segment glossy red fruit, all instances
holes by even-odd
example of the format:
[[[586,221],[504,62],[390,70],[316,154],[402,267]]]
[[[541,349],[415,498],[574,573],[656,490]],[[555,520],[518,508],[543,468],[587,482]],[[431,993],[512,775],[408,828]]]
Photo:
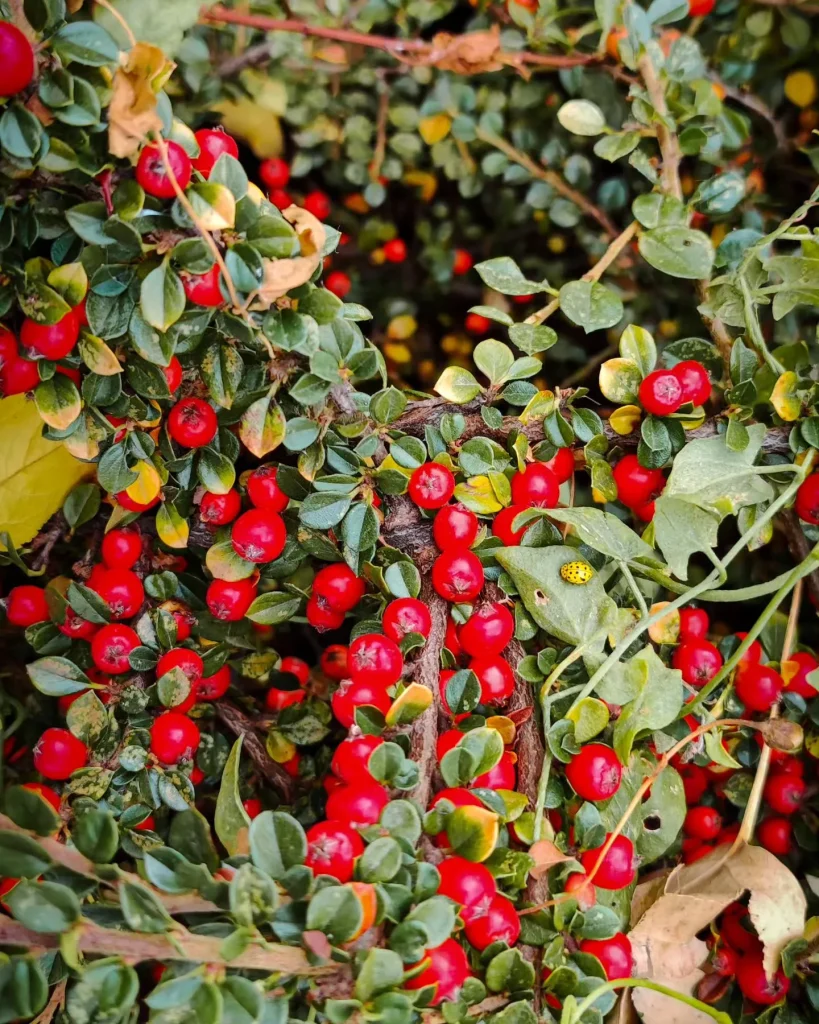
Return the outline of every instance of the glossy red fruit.
[[[695,406],[702,406],[710,397],[712,388],[709,374],[705,367],[699,362],[692,360],[685,360],[673,367],[672,372],[680,384],[682,391],[682,403],[691,403]]]
[[[443,551],[455,547],[462,547],[469,548],[477,536],[479,529],[479,521],[476,515],[470,510],[459,504],[443,506],[437,513],[433,522],[433,538],[438,548]]]
[[[700,608],[684,608],[680,612],[679,638],[681,642],[693,640],[705,640],[709,627],[709,617],[706,611]]]
[[[175,197],[176,192],[163,162],[159,146],[155,143],[149,143],[142,148],[136,167],[136,180],[147,194],[157,198],[170,199]],[[191,159],[180,145],[173,141],[166,141],[168,162],[179,187],[184,190],[190,182],[192,171]]]
[[[592,880],[596,887],[611,890],[619,890],[629,886],[636,876],[635,850],[632,841],[624,835],[618,835],[603,859]],[[602,847],[585,851],[580,856],[581,865],[589,876],[593,872],[600,857]],[[607,834],[605,842],[609,840],[610,834]]]
[[[3,397],[10,397],[14,395],[27,393],[37,387],[40,382],[39,370],[36,362],[20,357],[11,360],[0,369],[0,381]]]
[[[335,717],[343,727],[350,729],[355,723],[355,708],[366,706],[373,706],[384,714],[389,710],[392,702],[383,686],[366,681],[343,683],[331,698],[331,707]]]
[[[306,831],[307,853],[305,864],[316,874],[330,875],[343,884],[352,879],[355,861],[364,851],[364,845],[358,833],[347,824],[340,821],[327,820],[314,825]]]
[[[721,831],[722,825],[722,817],[715,808],[700,804],[689,809],[683,822],[683,830],[686,835],[703,841],[709,841],[715,839]]]
[[[275,687],[268,690],[265,696],[265,705],[268,710],[278,713],[286,708],[303,702],[308,694],[302,689],[283,690]]]
[[[249,818],[252,820],[262,813],[263,806],[260,800],[256,798],[250,798],[243,801],[242,805]]]
[[[351,290],[352,284],[349,276],[345,273],[341,271],[332,271],[327,277],[324,282],[325,288],[340,299],[344,299]]]
[[[682,779],[686,801],[687,805],[693,805],[698,803],[709,787],[709,780],[704,768],[694,764],[685,764],[677,768]]]
[[[353,610],[366,592],[366,584],[363,578],[356,575],[346,563],[333,563],[322,568],[316,575],[313,582],[313,595],[323,599],[329,607],[338,612],[347,612]]]
[[[779,699],[784,688],[784,683],[781,676],[770,665],[753,665],[737,674],[735,682],[735,691],[737,696],[743,703],[747,710],[754,712],[767,712]]]
[[[407,256],[407,247],[405,242],[401,239],[392,239],[383,245],[384,258],[389,262],[398,263],[403,262]]]
[[[112,676],[130,672],[129,654],[142,644],[137,632],[127,625],[111,623],[104,626],[96,632],[91,641],[91,655],[95,665],[100,671]]]
[[[16,360],[19,356],[19,349],[17,336],[4,325],[0,323],[0,373],[2,373],[3,367]]]
[[[334,752],[331,764],[331,770],[339,779],[350,785],[356,785],[363,782],[376,782],[368,769],[368,762],[373,752],[385,742],[383,738],[370,735],[362,735],[347,738],[340,743]]]
[[[406,635],[410,633],[417,633],[426,638],[431,630],[431,617],[426,604],[416,598],[408,597],[395,600],[389,603],[385,609],[382,622],[385,634],[399,645]]]
[[[710,961],[710,965],[714,972],[723,977],[734,977],[739,959],[737,952],[727,945],[722,942],[713,952]]]
[[[306,605],[306,617],[309,623],[320,632],[338,629],[344,624],[345,613],[332,608],[324,599],[312,594]]]
[[[225,302],[220,286],[221,274],[218,264],[214,263],[210,269],[203,273],[193,273],[186,271],[181,272],[180,276],[185,294],[188,300],[197,305],[208,308],[217,308]]]
[[[210,405],[202,399],[190,396],[179,400],[169,412],[167,419],[168,430],[172,439],[184,447],[196,448],[208,445],[216,435],[218,428],[216,413]]]
[[[218,700],[226,694],[231,684],[231,673],[228,665],[224,665],[210,676],[202,677],[196,685],[196,695],[199,700]]]
[[[652,415],[659,416],[669,415],[677,411],[683,402],[683,392],[681,383],[673,371],[660,369],[649,373],[641,383],[638,394],[639,401],[645,411]]]
[[[689,0],[689,10],[688,12],[691,17],[702,17],[710,14],[716,4],[716,0]]]
[[[214,617],[222,621],[239,621],[243,618],[256,597],[256,584],[249,579],[242,579],[235,581],[215,580],[210,583],[206,595],[206,603],[209,610]]]
[[[26,36],[17,26],[4,20],[0,25],[0,65],[3,69],[0,78],[0,96],[7,97],[16,95],[22,91],[32,82],[35,71],[35,61],[33,48]]]
[[[753,954],[749,954],[740,958],[736,968],[736,980],[744,996],[751,1001],[760,1005],[772,1005],[784,999],[790,989],[790,981],[781,969],[777,970],[772,978],[768,978],[764,969],[762,956]]]
[[[467,332],[475,336],[481,336],[486,334],[492,326],[492,321],[486,317],[477,313],[471,312],[465,317],[464,326]]]
[[[221,526],[230,523],[237,517],[241,510],[241,497],[234,488],[223,494],[218,494],[210,492],[205,492],[200,503],[200,517],[202,521],[213,526]]]
[[[434,985],[435,993],[430,1002],[430,1006],[436,1006],[445,1001],[453,1001],[457,996],[465,981],[470,975],[469,963],[465,952],[455,939],[449,938],[438,947],[426,950],[423,960],[429,960],[429,965],[416,976],[404,982],[404,987],[409,990],[415,990]]]
[[[743,954],[754,953],[762,949],[761,944],[754,930],[747,908],[739,903],[735,902],[728,905],[722,915],[719,927],[720,938],[734,949]]]
[[[468,550],[458,549],[442,553],[433,564],[432,575],[433,586],[437,593],[446,600],[457,603],[464,603],[472,601],[477,597],[484,585],[484,568],[477,555]]]
[[[198,748],[200,741],[200,731],[196,724],[184,714],[174,711],[166,711],[156,718],[150,730],[150,751],[162,764],[171,765],[177,764],[180,760],[192,758]]]
[[[452,804],[456,808],[466,806],[475,806],[480,807],[484,806],[476,796],[468,790],[463,788],[453,788],[439,791],[430,803],[430,810],[434,808],[437,804],[445,800]],[[450,846],[449,839],[445,828],[432,837],[439,848],[445,849]]]
[[[672,659],[672,666],[680,671],[685,682],[697,688],[701,687],[711,680],[722,667],[723,659],[718,649],[712,644],[705,640],[693,640],[681,644],[675,649]]]
[[[290,179],[290,168],[286,161],[277,157],[275,158],[268,158],[260,162],[259,171],[259,175],[263,183],[270,189],[283,189],[288,183]]]
[[[595,888],[593,883],[589,883],[584,873],[580,872],[574,872],[568,876],[564,885],[564,891],[572,894],[577,901],[578,907],[582,910],[587,910],[596,904],[597,900]]]
[[[609,981],[631,977],[633,970],[633,960],[631,943],[628,937],[622,933],[617,933],[610,938],[601,940],[585,939],[581,941],[579,947],[581,951],[595,956],[600,962]]]
[[[366,682],[374,686],[389,687],[399,681],[404,665],[403,656],[395,641],[380,634],[371,633],[359,636],[349,645],[348,660],[350,676],[354,683]]]
[[[477,606],[471,616],[459,631],[459,639],[462,649],[473,657],[498,655],[505,649],[512,639],[515,627],[514,618],[508,607],[498,601]]]
[[[324,649],[321,655],[320,664],[322,671],[330,678],[337,681],[341,681],[349,677],[348,664],[348,646],[341,644],[333,644]]]
[[[469,668],[477,676],[481,692],[481,703],[489,705],[502,705],[506,703],[513,693],[515,684],[514,674],[508,663],[501,657],[497,655],[488,655],[470,660]]]
[[[484,788],[497,790],[501,789],[514,791],[516,787],[516,757],[511,751],[504,751],[498,764],[487,772],[475,778],[471,784],[471,788]]]
[[[626,455],[613,467],[613,476],[618,492],[618,500],[629,508],[633,509],[649,502],[662,491],[665,481],[662,471],[658,469],[647,469],[640,464],[636,455]]]
[[[247,490],[249,498],[254,506],[276,512],[282,512],[288,507],[289,499],[279,486],[277,480],[277,467],[269,464],[260,467],[253,471],[247,479]]]
[[[596,802],[608,799],[614,795],[620,787],[622,772],[622,766],[613,748],[601,743],[587,743],[572,759],[565,767],[566,776],[573,789],[582,799]]]
[[[225,153],[238,159],[239,153],[238,146],[234,138],[223,130],[218,128],[205,128],[196,132],[195,137],[200,149],[199,155],[191,161],[193,168],[207,178],[210,174],[217,160]]]
[[[90,640],[100,628],[98,624],[91,623],[83,619],[74,612],[71,608],[67,608],[64,622],[57,627],[63,634],[72,638]]]
[[[481,952],[494,942],[503,942],[511,947],[517,942],[521,931],[520,919],[513,903],[505,896],[498,894],[492,899],[486,914],[473,918],[465,925],[465,934],[468,942]]]
[[[144,588],[140,577],[130,569],[103,569],[96,580],[90,578],[87,584],[105,600],[111,610],[112,618],[119,620],[132,618],[140,609],[145,599]]]
[[[182,381],[183,371],[181,363],[176,356],[173,356],[167,366],[162,368],[170,393],[173,394],[177,391]]]
[[[38,623],[48,621],[50,617],[44,589],[40,587],[25,584],[12,588],[9,593],[6,604],[6,616],[10,624],[18,627],[25,628]]]
[[[799,775],[783,772],[778,772],[769,776],[764,789],[764,798],[773,811],[781,815],[792,815],[799,809],[805,796],[806,784]]]
[[[281,659],[278,667],[278,671],[295,676],[301,686],[305,686],[309,680],[310,670],[309,665],[303,660],[297,657],[291,656],[287,656]]]
[[[555,508],[559,499],[559,484],[554,472],[542,463],[530,463],[523,472],[516,472],[513,476],[511,482],[511,494],[513,504],[528,507]]]
[[[415,469],[410,478],[408,488],[409,497],[419,507],[425,509],[438,509],[445,505],[453,495],[455,488],[455,478],[451,471],[444,465],[434,462],[428,462]]]
[[[460,915],[465,922],[486,912],[497,891],[494,878],[483,864],[474,863],[459,856],[452,856],[444,859],[438,866],[440,877],[438,893],[450,898],[463,909]]]
[[[471,270],[474,263],[473,259],[470,253],[463,249],[455,249],[453,253],[453,261],[452,270],[454,275],[459,276],[466,274]]]
[[[278,558],[284,549],[286,541],[286,528],[280,515],[267,509],[258,509],[254,508],[242,514],[232,525],[231,540],[234,551],[242,558],[255,563],[268,563]]]
[[[111,530],[104,536],[101,546],[101,556],[107,567],[111,569],[131,569],[140,558],[143,548],[143,537],[137,530],[124,528],[116,528]]]
[[[355,827],[363,827],[377,823],[384,809],[390,800],[389,791],[380,783],[364,781],[339,787],[328,796],[326,812],[330,819],[344,821]]]
[[[497,513],[493,521],[492,528],[493,535],[502,541],[505,546],[518,546],[523,536],[531,523],[526,524],[517,530],[513,530],[513,523],[517,516],[526,510],[526,506],[520,505],[511,505]]]
[[[72,351],[79,337],[80,327],[77,317],[72,310],[56,323],[51,325],[40,324],[28,318],[24,319],[20,333],[21,344],[27,349],[31,349],[48,359],[57,360],[64,358]]]
[[[268,194],[268,198],[269,202],[280,210],[284,210],[294,204],[291,196],[286,190],[279,188],[271,190]]]
[[[772,853],[781,857],[786,856],[791,852],[793,844],[792,839],[792,827],[790,819],[785,817],[769,817],[760,822],[757,828],[757,837],[759,844]]]
[[[145,503],[138,502],[133,499],[124,490],[115,494],[114,497],[118,505],[130,512],[143,512],[150,509],[159,503],[161,499],[159,494],[149,502]]]
[[[55,811],[59,812],[61,805],[61,797],[54,789],[42,783],[36,782],[22,783],[22,788],[36,793],[44,799]]]
[[[781,666],[781,673],[786,689],[789,693],[795,693],[809,700],[819,695],[819,690],[808,681],[808,675],[819,668],[819,662],[810,652],[795,652]]]
[[[555,455],[549,460],[542,464],[552,471],[560,484],[570,480],[574,472],[575,466],[574,454],[573,449],[564,447],[558,449]]]
[[[203,675],[204,665],[201,656],[191,649],[181,647],[172,649],[161,656],[156,665],[156,675],[157,679],[174,669],[180,669],[188,679],[194,689]]]
[[[301,206],[321,221],[326,220],[329,216],[332,208],[330,198],[323,192],[319,190],[315,190],[306,195]]]
[[[813,525],[819,525],[819,473],[815,472],[808,476],[798,489],[795,501],[795,509],[800,519]]]
[[[88,760],[88,751],[85,745],[65,728],[50,728],[45,730],[33,749],[33,758],[34,768],[47,779],[58,780],[65,780],[74,772],[85,766]]]

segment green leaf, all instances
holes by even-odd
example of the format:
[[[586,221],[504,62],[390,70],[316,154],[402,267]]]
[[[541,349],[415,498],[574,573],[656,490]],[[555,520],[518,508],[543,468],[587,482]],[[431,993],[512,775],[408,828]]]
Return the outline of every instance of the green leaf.
[[[384,580],[392,595],[397,598],[404,598],[408,597],[417,598],[421,588],[421,580],[419,570],[410,562],[401,560],[389,566],[384,575]]]
[[[688,578],[688,563],[691,555],[697,552],[710,552],[716,547],[720,519],[715,512],[701,508],[686,500],[662,494],[655,504],[655,513],[652,521],[655,541],[662,551],[673,575],[682,580]]]
[[[140,296],[140,304],[141,312],[148,324],[163,332],[168,330],[181,316],[185,308],[186,299],[182,282],[172,269],[169,263],[166,259],[162,264],[149,273],[142,282]]]
[[[90,681],[83,671],[76,666],[73,662],[65,658],[57,656],[48,656],[26,665],[26,671],[34,686],[41,692],[49,696],[56,697],[77,693],[90,687]]]
[[[620,339],[619,350],[622,357],[635,363],[640,370],[643,377],[647,376],[655,367],[657,360],[657,351],[653,336],[645,328],[631,324],[623,332]]]
[[[49,869],[53,863],[52,858],[34,839],[24,834],[8,831],[0,831],[0,870],[5,877],[30,878],[35,879]]]
[[[487,286],[505,295],[528,295],[545,291],[548,287],[548,281],[536,282],[529,280],[525,277],[515,261],[509,257],[503,256],[476,264],[474,268]]]
[[[60,933],[68,931],[80,918],[81,914],[80,902],[74,892],[65,886],[52,882],[31,882],[23,879],[3,898],[14,917],[32,931],[47,933]]]
[[[332,943],[337,944],[347,941],[360,929],[363,917],[363,909],[354,892],[346,886],[335,885],[327,887],[314,894],[308,903],[306,921],[306,929],[324,932]]]
[[[498,341],[491,339],[480,342],[475,348],[473,354],[473,359],[476,366],[489,380],[493,386],[499,385],[507,379],[507,375],[515,360],[512,352],[509,347]]]
[[[702,232],[690,228],[675,226],[664,226],[654,228],[641,234],[639,238],[639,249],[641,254],[651,266],[671,276],[687,279],[706,279],[710,277],[714,259],[714,250],[710,238]]]
[[[43,139],[43,131],[39,121],[31,112],[24,107],[16,103],[8,106],[0,119],[0,145],[12,156],[24,160],[33,160],[39,152]]]
[[[215,341],[206,347],[200,358],[199,366],[210,395],[218,405],[230,410],[237,394],[244,370],[244,362],[236,347],[225,342]]]
[[[582,542],[608,557],[624,561],[656,557],[652,548],[617,516],[591,507],[578,507],[569,509],[549,509],[549,518],[570,524]]]
[[[299,822],[290,815],[282,812],[264,811],[251,822],[249,838],[251,858],[254,864],[276,881],[280,880],[290,868],[304,863],[307,853],[307,843],[304,830]]]
[[[377,994],[400,986],[402,981],[404,968],[400,956],[392,950],[375,948],[368,951],[359,971],[355,984],[355,996],[363,1002],[369,1002]]]
[[[120,904],[124,918],[129,927],[135,931],[152,934],[160,934],[172,929],[175,923],[158,899],[147,887],[137,883],[126,881],[119,885]]]
[[[559,300],[561,309],[568,319],[584,329],[586,333],[596,330],[612,327],[620,321],[623,315],[623,303],[616,294],[597,282],[578,280],[566,284],[560,289]]]
[[[434,390],[444,398],[456,404],[464,404],[469,402],[482,392],[481,386],[470,371],[456,366],[448,366],[436,382]]]
[[[557,333],[550,326],[521,323],[509,327],[509,339],[522,351],[530,355],[547,351],[557,343],[558,339]]]
[[[269,592],[256,597],[247,612],[245,617],[254,622],[264,625],[278,625],[290,619],[297,613],[302,601],[301,597],[285,592]]]
[[[224,767],[214,817],[214,828],[219,839],[231,856],[247,853],[249,848],[249,833],[250,819],[242,804],[239,791],[239,772],[242,741],[241,735],[234,743]]]
[[[572,99],[563,104],[557,112],[557,117],[562,127],[573,134],[583,136],[598,136],[606,129],[606,120],[603,111],[593,102],[583,99]]]
[[[52,45],[64,63],[76,62],[88,66],[97,67],[115,63],[119,56],[119,49],[114,39],[103,27],[87,20],[68,22],[51,38]]]
[[[111,812],[100,808],[93,808],[83,812],[78,818],[71,834],[72,841],[82,853],[96,864],[104,864],[112,861],[119,847],[119,829]]]

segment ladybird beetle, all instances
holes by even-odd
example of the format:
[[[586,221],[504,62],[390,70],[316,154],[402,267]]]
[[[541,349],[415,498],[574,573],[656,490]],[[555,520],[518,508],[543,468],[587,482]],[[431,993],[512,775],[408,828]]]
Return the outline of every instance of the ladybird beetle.
[[[589,582],[594,574],[592,567],[585,562],[579,561],[573,561],[564,564],[560,569],[560,575],[563,580],[574,585],[583,585]]]

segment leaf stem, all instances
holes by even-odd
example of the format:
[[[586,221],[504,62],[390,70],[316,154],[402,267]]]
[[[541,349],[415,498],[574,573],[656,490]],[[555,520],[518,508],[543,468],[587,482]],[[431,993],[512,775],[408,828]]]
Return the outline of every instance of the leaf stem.
[[[622,573],[628,584],[636,600],[641,613],[641,617],[646,618],[649,613],[644,596],[640,590],[635,579],[630,570],[626,561],[620,560],[618,563]]]
[[[594,990],[574,1008],[570,1024],[575,1024],[580,1021],[584,1013],[591,1008],[603,993],[609,991],[615,991],[622,988],[646,988],[667,996],[698,1010],[710,1017],[719,1024],[732,1024],[731,1018],[726,1012],[720,1011],[693,997],[649,979],[629,977],[617,979],[603,983]]]

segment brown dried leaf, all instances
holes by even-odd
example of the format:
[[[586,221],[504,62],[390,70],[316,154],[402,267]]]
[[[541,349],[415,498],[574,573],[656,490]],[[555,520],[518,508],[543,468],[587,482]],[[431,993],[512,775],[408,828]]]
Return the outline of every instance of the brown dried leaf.
[[[123,55],[123,62],[114,75],[112,97],[109,109],[109,151],[116,157],[127,158],[136,153],[144,140],[151,132],[161,130],[162,122],[157,110],[157,94],[169,77],[176,65],[167,59],[162,50],[150,44],[139,42],[127,53]]]
[[[283,211],[284,218],[295,228],[299,238],[302,255],[288,259],[264,259],[264,280],[258,291],[256,299],[252,307],[256,311],[270,308],[274,301],[293,289],[307,282],[312,276],[321,261],[321,251],[325,243],[326,233],[323,224],[308,211],[293,205]]]
[[[702,1024],[712,1024],[712,1017],[689,1005],[652,990],[636,987],[632,992],[633,1004],[644,1020],[645,1024]],[[655,980],[687,995],[691,995],[704,975],[701,971],[697,971],[686,977],[677,979],[655,978]]]
[[[537,879],[543,875],[553,866],[573,859],[571,855],[564,854],[555,844],[547,840],[538,840],[529,849],[530,856],[534,859],[534,863],[530,870],[530,875]]]
[[[506,62],[498,57],[501,53],[500,37],[500,27],[496,24],[491,30],[455,35],[447,33],[437,33],[432,39],[432,48],[426,63],[432,64],[442,70],[465,75],[501,70]]]

